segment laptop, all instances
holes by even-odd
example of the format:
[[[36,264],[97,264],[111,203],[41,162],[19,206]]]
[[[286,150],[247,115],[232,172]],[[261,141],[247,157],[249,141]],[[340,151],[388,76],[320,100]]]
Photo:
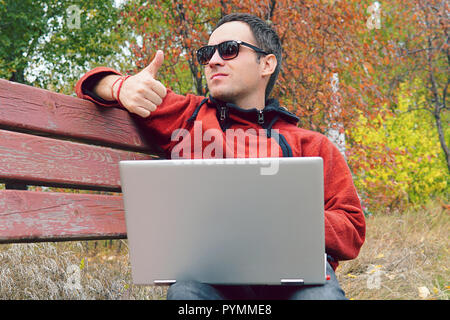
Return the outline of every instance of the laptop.
[[[163,285],[182,280],[193,280],[210,284],[247,285],[324,284],[326,275],[326,262],[324,232],[323,161],[318,157],[299,158],[154,160],[121,161],[119,165],[124,201],[125,215],[133,283],[140,285]]]

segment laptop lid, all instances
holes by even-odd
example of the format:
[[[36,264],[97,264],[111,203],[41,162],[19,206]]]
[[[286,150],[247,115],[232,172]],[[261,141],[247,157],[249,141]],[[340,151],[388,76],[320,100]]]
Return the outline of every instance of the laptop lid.
[[[322,158],[316,157],[299,158],[156,160],[136,161],[120,161],[120,169],[133,280],[135,284],[164,284],[182,280],[193,280],[214,284],[279,284],[286,283],[321,284],[325,282],[325,263],[323,171]]]

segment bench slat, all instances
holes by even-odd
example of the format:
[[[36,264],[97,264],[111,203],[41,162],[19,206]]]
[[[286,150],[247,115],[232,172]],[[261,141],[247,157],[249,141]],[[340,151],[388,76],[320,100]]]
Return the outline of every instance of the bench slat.
[[[66,186],[72,188],[84,188],[102,190],[120,190],[120,177],[118,163],[122,160],[142,160],[153,159],[148,155],[129,151],[117,150],[105,147],[84,144],[68,141],[59,140],[4,130],[0,130],[0,181],[19,181],[31,184],[53,186]]]
[[[128,149],[153,152],[152,147],[141,133],[130,115],[127,111],[117,108],[100,107],[91,102],[78,98],[56,93],[41,89],[0,79],[0,127],[16,130],[17,128],[43,134],[61,136],[83,141],[92,141],[98,144],[121,147]]]
[[[0,190],[0,243],[46,241],[121,238],[126,238],[126,228],[122,197],[118,196],[45,192],[5,190]]]

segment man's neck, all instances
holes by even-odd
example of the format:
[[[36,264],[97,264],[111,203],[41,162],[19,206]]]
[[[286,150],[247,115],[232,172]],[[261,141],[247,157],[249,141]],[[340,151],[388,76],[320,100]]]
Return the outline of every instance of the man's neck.
[[[247,96],[241,99],[236,99],[236,100],[232,102],[238,106],[243,109],[251,109],[255,108],[260,110],[264,109],[265,105],[265,99],[264,95],[256,95],[254,96]]]

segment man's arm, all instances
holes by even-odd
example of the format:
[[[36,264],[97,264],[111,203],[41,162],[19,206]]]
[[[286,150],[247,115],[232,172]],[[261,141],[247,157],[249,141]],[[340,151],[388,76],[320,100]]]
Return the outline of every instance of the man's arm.
[[[338,260],[346,260],[356,258],[365,239],[365,219],[352,177],[350,170],[344,158],[331,141],[324,137],[321,146],[320,154],[324,161],[324,180],[325,202],[325,241],[327,254]],[[337,261],[333,264],[337,267]]]
[[[112,75],[107,75],[100,79],[97,83],[93,88],[93,90],[94,94],[100,97],[105,100],[110,101],[116,101],[116,99],[118,91],[118,88],[116,84],[114,90],[114,92],[115,97],[114,98],[111,94],[111,88],[115,83],[117,84],[117,80],[122,77],[118,75],[110,74]]]
[[[182,128],[189,124],[188,120],[192,115],[199,104],[205,97],[190,94],[184,95],[178,95],[155,79],[156,73],[163,60],[162,51],[158,51],[152,63],[135,75],[128,78],[124,81],[120,93],[120,102],[127,110],[139,115],[139,124],[151,138],[152,142],[166,153],[166,157],[170,158],[172,147],[180,141],[173,140],[172,136],[174,131]],[[76,85],[76,93],[79,98],[89,100],[101,106],[118,106],[117,100],[118,88],[121,81],[122,74],[114,69],[103,67],[97,67],[82,76]],[[112,94],[110,89],[114,86]]]
[[[145,68],[135,75],[129,77],[122,82],[121,75],[113,70],[104,70],[104,75],[99,79],[94,78],[95,83],[91,84],[92,92],[96,97],[100,98],[100,104],[107,105],[115,105],[118,100],[120,104],[130,112],[145,118],[149,116],[162,102],[168,91],[163,84],[156,79],[156,75],[164,60],[164,56],[162,51],[158,50],[152,62]],[[86,97],[81,84],[85,79],[82,78],[77,85],[77,96],[84,98]],[[120,87],[120,96],[119,93],[119,86]],[[91,100],[95,100],[91,96]]]

